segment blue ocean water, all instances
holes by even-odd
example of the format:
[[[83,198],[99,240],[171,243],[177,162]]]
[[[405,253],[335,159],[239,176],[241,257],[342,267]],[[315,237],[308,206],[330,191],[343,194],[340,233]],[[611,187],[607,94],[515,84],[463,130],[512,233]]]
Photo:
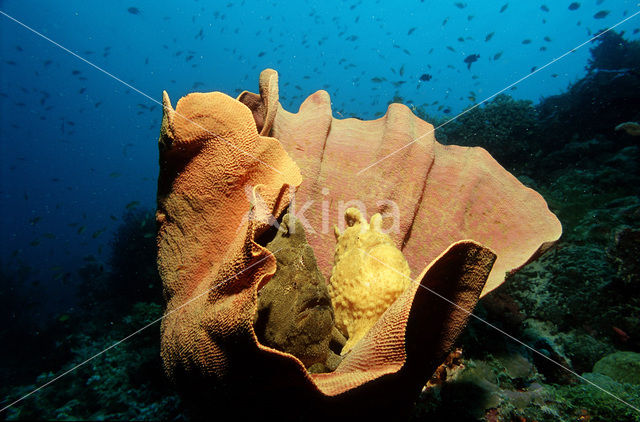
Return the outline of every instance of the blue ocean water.
[[[259,71],[274,67],[280,74],[280,101],[286,110],[296,111],[303,99],[320,88],[330,92],[335,117],[377,118],[393,100],[424,110],[428,115],[446,120],[503,91],[516,99],[538,100],[562,92],[585,75],[591,40],[598,32],[614,26],[629,40],[640,40],[640,9],[636,0],[536,1],[495,0],[458,2],[429,0],[395,2],[381,1],[298,2],[116,1],[107,2],[3,0],[0,6],[0,261],[3,268],[25,268],[27,281],[38,288],[38,312],[44,318],[72,311],[77,302],[78,271],[89,259],[107,265],[112,237],[127,209],[155,209],[158,166],[157,140],[162,116],[161,95],[165,89],[174,103],[189,92],[222,91],[234,96],[245,89],[256,93]]]
[[[266,3],[249,1],[211,4],[206,2],[118,2],[96,4],[88,2],[2,1],[2,11],[32,30],[2,16],[1,103],[2,107],[1,256],[6,266],[18,259],[33,268],[33,276],[42,279],[41,288],[54,298],[59,287],[46,281],[59,266],[69,272],[89,253],[101,259],[110,236],[126,205],[136,201],[147,208],[154,208],[157,166],[157,139],[161,114],[161,92],[166,89],[174,102],[191,91],[220,91],[233,94],[245,89],[256,92],[259,71],[270,66],[280,72],[282,105],[294,112],[305,97],[321,88],[330,92],[335,113],[369,119],[386,111],[387,104],[399,96],[406,105],[424,106],[429,114],[451,116],[499,91],[586,42],[598,31],[616,24],[637,11],[636,1],[583,2],[577,10],[569,10],[567,2],[541,2],[403,2],[393,6],[387,2],[303,2],[293,7],[281,2]],[[558,93],[585,73],[588,44],[507,90],[514,98],[537,99]],[[618,27],[634,39],[638,21],[634,18]],[[481,57],[468,69],[464,59],[474,53]],[[610,12],[602,19],[593,18],[601,9]],[[433,75],[429,81],[420,81],[422,74]]]

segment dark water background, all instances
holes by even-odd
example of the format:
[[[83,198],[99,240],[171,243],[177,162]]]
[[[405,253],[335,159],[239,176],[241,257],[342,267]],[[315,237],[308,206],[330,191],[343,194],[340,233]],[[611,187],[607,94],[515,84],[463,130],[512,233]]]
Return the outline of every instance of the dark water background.
[[[635,0],[550,1],[471,1],[461,2],[426,0],[401,2],[376,1],[302,2],[112,1],[108,2],[60,1],[0,1],[0,10],[31,29],[0,15],[0,261],[2,272],[20,280],[19,294],[29,296],[22,313],[12,314],[10,324],[26,317],[46,324],[74,313],[83,294],[79,269],[91,263],[108,272],[113,240],[126,212],[154,210],[158,167],[157,140],[162,112],[158,102],[166,89],[174,103],[189,92],[223,91],[233,96],[245,89],[256,92],[259,71],[270,66],[280,73],[280,101],[287,110],[295,111],[303,99],[320,88],[330,92],[336,117],[375,118],[385,112],[388,102],[401,102],[441,122],[521,80],[506,92],[514,98],[534,101],[560,93],[585,75],[591,37],[640,11]],[[633,17],[615,29],[629,40],[639,40],[640,17]],[[475,53],[480,57],[469,66],[464,60]],[[11,303],[14,290],[1,299]],[[541,70],[543,66],[566,54],[563,58]],[[150,224],[144,234],[154,232]]]

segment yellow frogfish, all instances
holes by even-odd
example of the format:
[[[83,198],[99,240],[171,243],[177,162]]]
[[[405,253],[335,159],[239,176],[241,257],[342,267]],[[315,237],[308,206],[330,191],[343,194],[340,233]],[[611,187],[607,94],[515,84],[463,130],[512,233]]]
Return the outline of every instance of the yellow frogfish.
[[[382,218],[380,214],[373,215],[368,223],[357,208],[347,208],[344,217],[348,227],[342,233],[334,226],[337,243],[335,250],[334,263],[328,288],[334,308],[336,328],[349,337],[340,354],[345,355],[360,341],[384,312],[411,283],[409,266],[401,251],[395,246],[390,236],[381,231]]]

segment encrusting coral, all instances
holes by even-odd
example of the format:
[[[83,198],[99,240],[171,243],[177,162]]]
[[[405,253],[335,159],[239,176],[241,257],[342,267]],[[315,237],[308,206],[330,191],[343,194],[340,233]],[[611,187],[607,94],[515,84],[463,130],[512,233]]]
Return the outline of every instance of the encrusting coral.
[[[404,106],[392,104],[384,117],[372,122],[332,119],[328,93],[319,90],[304,102],[297,116],[282,110],[277,101],[277,73],[269,69],[261,74],[260,94],[243,93],[236,100],[221,93],[194,93],[179,100],[174,111],[165,92],[164,114],[160,138],[160,173],[158,185],[158,264],[167,304],[161,328],[161,353],[166,373],[196,410],[209,417],[219,404],[235,410],[234,417],[252,415],[315,419],[358,417],[401,417],[450,350],[479,298],[503,282],[506,273],[520,267],[548,248],[561,234],[561,226],[540,195],[519,183],[482,149],[441,146],[429,132],[433,127],[415,116]],[[254,325],[259,293],[276,276],[277,256],[258,242],[269,230],[269,222],[281,216],[291,201],[286,192],[299,187],[294,201],[319,199],[322,184],[339,187],[326,198],[339,200],[359,198],[367,209],[384,214],[392,200],[399,205],[400,229],[390,237],[406,256],[409,267],[425,268],[352,348],[332,373],[309,373],[299,357],[260,343]],[[306,234],[322,272],[328,268],[333,242],[310,228]],[[419,136],[419,141],[380,164],[362,181],[353,175],[361,163],[372,163]],[[259,190],[261,207],[253,206],[246,192]],[[317,227],[319,212],[305,219]],[[353,180],[350,184],[341,183],[347,176]],[[359,157],[355,164],[345,158]],[[388,200],[383,206],[375,201]]]
[[[372,216],[369,224],[357,208],[348,208],[345,212],[345,219],[348,226],[342,234],[335,228],[337,241],[334,264],[329,284],[329,291],[334,307],[337,327],[348,337],[341,354],[347,353],[369,330],[384,312],[411,283],[409,267],[401,251],[397,249],[388,235],[381,232],[382,217],[379,213]]]

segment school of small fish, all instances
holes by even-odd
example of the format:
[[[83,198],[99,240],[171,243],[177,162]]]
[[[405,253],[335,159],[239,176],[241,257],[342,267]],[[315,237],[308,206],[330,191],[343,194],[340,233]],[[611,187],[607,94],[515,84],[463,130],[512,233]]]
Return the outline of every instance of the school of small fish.
[[[369,40],[355,26],[366,18],[370,25],[377,25],[388,38],[384,41],[407,62],[393,60],[394,65],[384,69],[364,69],[350,81],[354,85],[370,83],[375,98],[372,105],[380,101],[415,102],[405,100],[401,94],[401,88],[407,84],[419,95],[432,83],[444,80],[443,70],[454,70],[464,78],[479,79],[480,75],[473,73],[489,62],[495,63],[510,55],[520,55],[532,49],[545,51],[552,45],[553,39],[547,35],[538,38],[527,37],[517,40],[520,50],[510,51],[505,49],[499,28],[471,36],[466,33],[450,36],[448,45],[433,46],[420,50],[402,45],[402,37],[425,37],[430,30],[446,30],[454,21],[471,22],[476,16],[467,12],[470,4],[463,2],[453,2],[449,15],[442,20],[439,28],[405,27],[399,35],[388,29],[383,17],[365,15],[366,4],[360,0],[345,6],[351,11],[363,10],[349,23],[335,15],[332,20],[335,25],[335,34],[313,37],[310,31],[297,40],[304,49],[316,43],[318,48],[331,44],[345,50],[344,57],[336,57],[337,64],[346,70],[357,68],[346,52],[364,47]],[[219,9],[208,13],[203,5],[201,14],[191,17],[195,29],[188,34],[195,41],[185,48],[174,38],[172,42],[163,40],[161,46],[167,57],[195,69],[204,64],[203,51],[198,50],[198,42],[227,33],[237,34],[245,28],[233,28],[226,26],[225,19],[230,10],[240,5],[229,3]],[[21,85],[20,92],[33,101],[13,100],[7,92],[0,91],[0,97],[3,102],[9,102],[17,112],[25,112],[39,106],[36,115],[51,122],[62,144],[68,143],[78,130],[77,113],[56,115],[55,99],[59,93]],[[277,56],[277,51],[285,45],[277,42],[273,32],[280,24],[275,24],[276,16],[269,16],[267,10],[262,10],[265,25],[255,29],[255,40],[264,39],[254,58],[242,56],[236,48],[228,47],[223,50],[247,64],[245,80],[252,78],[265,62],[276,68],[289,58]],[[103,76],[97,74],[77,61],[60,62],[53,58],[41,57],[37,68],[33,69],[37,77],[52,72],[63,72],[80,86],[75,93],[78,98],[90,103],[89,112],[100,113],[105,100],[96,97],[88,80]],[[68,228],[85,239],[102,240],[110,226],[121,221],[114,213],[97,228],[90,224],[85,213],[83,220],[68,223]],[[148,101],[142,101],[128,107],[152,130],[158,130],[161,107]],[[555,9],[571,13],[583,8],[580,2],[548,2],[535,5],[537,18],[544,24]],[[57,236],[45,227],[46,215],[27,215],[27,226],[40,232],[28,245],[36,247],[46,240],[55,240]],[[109,59],[119,47],[109,45],[76,52],[90,60],[99,59],[108,68]],[[309,93],[299,85],[283,81],[281,101],[291,102],[305,98]],[[147,19],[152,12],[141,6],[134,5],[120,9],[123,17],[133,21]],[[450,92],[455,92],[452,86],[442,98],[423,105],[443,114],[451,114],[452,108],[445,104]],[[115,181],[125,179],[123,171],[118,169],[108,171],[92,168],[90,177],[102,175]],[[207,68],[203,72],[202,81],[192,80],[191,90],[210,90],[212,82],[206,78]],[[593,13],[591,25],[601,25],[602,20],[614,15],[610,10],[603,9]],[[122,157],[128,159],[136,144],[130,140],[125,140],[120,147]],[[321,24],[328,18],[312,8],[306,17]],[[50,177],[51,182],[73,191],[72,184],[61,177]],[[513,11],[508,1],[494,11],[500,16],[507,16]],[[154,68],[154,56],[142,54],[139,64]],[[70,276],[62,267],[55,266],[56,280],[68,280]],[[476,103],[479,94],[472,90],[458,99]],[[312,74],[318,72],[322,64],[319,60],[301,79],[312,79]],[[14,170],[30,158],[21,156],[14,162],[7,165],[9,171]],[[486,48],[482,55],[468,48],[475,42],[482,42]],[[19,55],[35,54],[21,45],[12,46]],[[373,53],[383,60],[390,60],[385,49],[375,49]],[[132,210],[142,206],[140,201],[132,200],[126,204],[125,209]],[[19,66],[19,59],[2,59],[3,66]],[[406,70],[415,61],[422,63],[422,69],[417,72]],[[428,63],[449,61],[442,70]],[[591,29],[585,25],[588,37],[599,32],[595,26]],[[382,98],[376,93],[384,90],[393,93]],[[334,108],[340,117],[346,117],[339,106]],[[154,237],[153,229],[149,228],[144,237]],[[198,27],[195,23],[203,20],[204,15],[208,23]],[[30,192],[25,191],[22,198],[28,202]],[[170,79],[167,83],[169,88],[178,81]],[[611,0],[596,0],[596,6]],[[164,22],[171,22],[172,16],[164,16]],[[54,209],[59,210],[64,204],[57,203]],[[529,72],[535,72],[538,66],[532,66]],[[15,129],[20,129],[16,123],[9,123]],[[17,256],[21,252],[15,249],[12,255]],[[635,27],[632,34],[637,34],[640,29]],[[576,26],[582,26],[583,22],[577,21]],[[282,32],[284,43],[287,36]],[[559,74],[550,74],[554,79]],[[124,93],[132,93],[129,88]]]

